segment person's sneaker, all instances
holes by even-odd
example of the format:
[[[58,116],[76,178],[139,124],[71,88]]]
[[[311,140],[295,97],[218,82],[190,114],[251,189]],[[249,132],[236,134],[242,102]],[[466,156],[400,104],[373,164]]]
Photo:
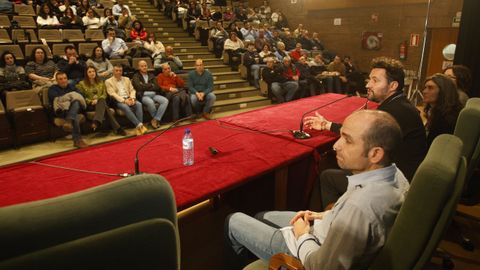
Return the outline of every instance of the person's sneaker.
[[[122,128],[118,128],[115,132],[115,134],[123,136],[127,136],[127,135],[126,131]]]
[[[210,113],[203,113],[202,116],[204,118],[207,120],[213,119],[212,118],[212,117]]]
[[[98,125],[96,121],[93,121],[91,125],[92,130],[95,131],[96,131],[96,130],[98,127]]]
[[[68,133],[72,132],[73,129],[72,120],[65,120],[65,122],[62,127],[64,131]]]
[[[161,126],[160,125],[159,121],[153,118],[151,121],[151,124],[154,129],[157,129]]]
[[[78,139],[80,140],[75,140],[74,143],[74,147],[81,148],[85,148],[89,146],[83,139]]]
[[[144,134],[148,129],[143,125],[139,125],[138,127],[137,125],[136,131],[136,135],[139,136]]]

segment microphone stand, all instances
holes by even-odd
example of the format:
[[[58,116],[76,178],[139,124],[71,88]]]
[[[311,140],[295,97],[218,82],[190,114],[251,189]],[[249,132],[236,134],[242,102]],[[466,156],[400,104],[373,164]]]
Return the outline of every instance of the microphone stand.
[[[134,175],[138,175],[142,173],[140,172],[139,167],[139,160],[138,156],[140,151],[141,150],[146,146],[163,134],[170,129],[174,127],[180,123],[181,122],[192,119],[195,116],[193,115],[179,119],[178,120],[174,122],[164,130],[159,133],[159,134],[155,136],[151,139],[138,148],[138,149],[136,152],[134,163]]]
[[[304,125],[303,120],[306,115],[310,113],[337,102],[345,99],[351,97],[351,95],[347,95],[343,97],[335,100],[328,103],[315,108],[304,113],[301,118],[299,130],[291,130],[291,132],[294,138],[299,139],[307,139],[311,138],[311,135],[308,133],[304,131]]]

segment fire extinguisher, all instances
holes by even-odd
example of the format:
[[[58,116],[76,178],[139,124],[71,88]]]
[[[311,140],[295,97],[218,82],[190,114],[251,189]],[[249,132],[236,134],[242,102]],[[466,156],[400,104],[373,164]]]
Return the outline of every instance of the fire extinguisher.
[[[399,50],[399,59],[401,60],[405,60],[407,59],[408,49],[406,42],[407,41],[404,41],[400,43]]]

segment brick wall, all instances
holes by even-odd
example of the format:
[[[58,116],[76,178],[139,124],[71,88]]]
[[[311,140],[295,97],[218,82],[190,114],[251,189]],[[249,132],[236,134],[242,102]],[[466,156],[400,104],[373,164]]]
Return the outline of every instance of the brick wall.
[[[399,46],[402,41],[408,41],[411,33],[420,34],[420,43],[418,47],[408,47],[408,58],[403,62],[407,69],[417,70],[420,61],[427,4],[423,3],[403,4],[393,4],[389,1],[382,1],[382,6],[365,6],[328,10],[311,10],[307,9],[317,2],[321,4],[322,0],[297,0],[297,4],[292,4],[290,0],[270,0],[271,9],[279,8],[287,17],[291,28],[295,29],[298,23],[303,23],[310,32],[319,32],[326,48],[342,55],[349,55],[353,57],[357,65],[363,70],[368,70],[370,60],[377,56],[399,57]],[[453,19],[457,11],[461,11],[463,0],[432,0],[429,27],[450,27]],[[361,46],[361,39],[363,31],[368,32],[383,32],[382,47],[379,51],[364,50]],[[261,6],[262,0],[249,0],[249,6]],[[341,26],[333,25],[334,18],[341,18]],[[372,13],[378,15],[378,22],[373,22],[371,18]],[[354,2],[359,0],[345,0],[341,2]],[[392,1],[401,3],[403,1]]]

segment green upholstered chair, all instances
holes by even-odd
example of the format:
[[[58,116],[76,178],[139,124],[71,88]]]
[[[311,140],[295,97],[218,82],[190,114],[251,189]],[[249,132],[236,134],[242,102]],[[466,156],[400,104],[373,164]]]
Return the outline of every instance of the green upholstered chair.
[[[475,197],[478,192],[478,186],[473,185],[473,174],[479,163],[480,153],[480,98],[470,98],[467,103],[464,109],[460,112],[455,129],[454,134],[462,140],[464,144],[463,154],[467,158],[468,166],[466,177],[466,182],[463,194],[465,199],[466,204],[459,204],[457,208],[458,214],[465,217],[479,221],[480,221],[480,214],[478,202],[472,204],[471,199]],[[473,243],[460,232],[462,246],[469,251],[474,249]],[[458,225],[456,228],[459,229]]]
[[[466,161],[462,154],[462,141],[453,135],[444,134],[437,137],[433,142],[426,157],[417,170],[413,178],[409,192],[392,228],[385,245],[373,262],[370,269],[374,270],[381,269],[405,270],[410,269],[421,269],[429,261],[445,230],[450,222],[463,187],[466,169]],[[276,254],[270,262],[270,269],[267,264],[257,260],[243,270],[278,269],[278,260],[288,255],[282,254]],[[289,262],[285,263],[288,269],[303,269],[300,265],[293,263],[294,260],[289,257]],[[326,245],[321,248],[328,248]],[[336,237],[330,235],[326,237]]]
[[[161,176],[144,174],[123,179],[82,191],[54,198],[0,208],[0,269],[169,269],[176,270],[180,269],[180,250],[175,201],[173,192],[167,181]]]

